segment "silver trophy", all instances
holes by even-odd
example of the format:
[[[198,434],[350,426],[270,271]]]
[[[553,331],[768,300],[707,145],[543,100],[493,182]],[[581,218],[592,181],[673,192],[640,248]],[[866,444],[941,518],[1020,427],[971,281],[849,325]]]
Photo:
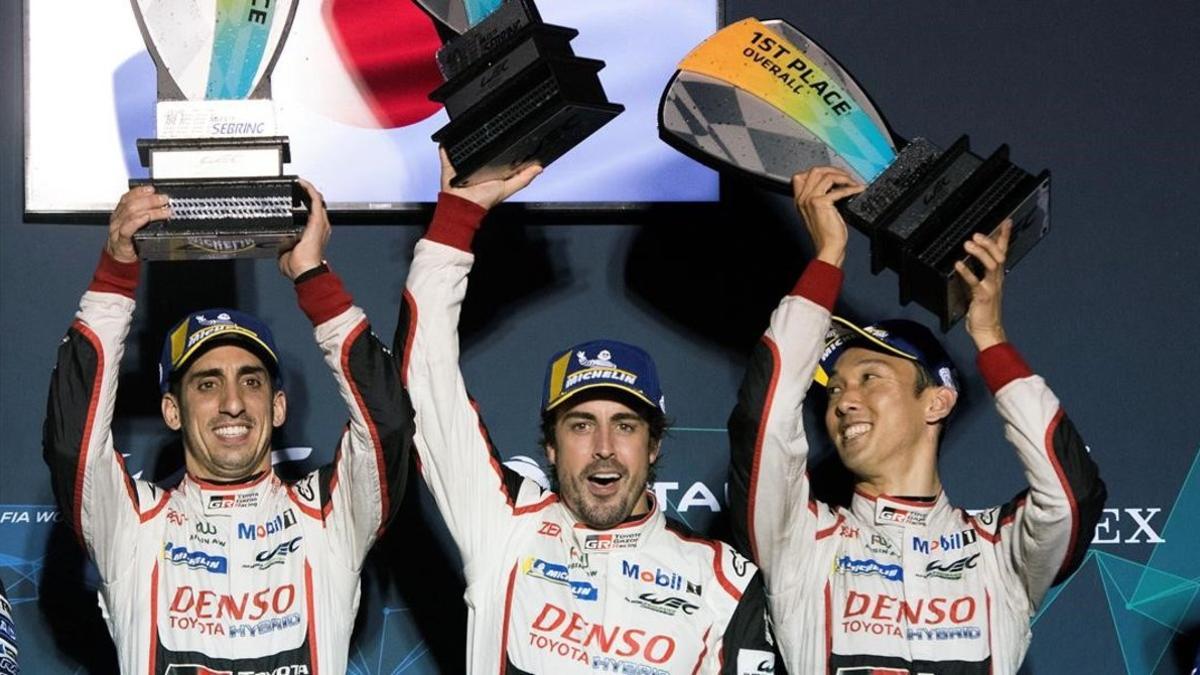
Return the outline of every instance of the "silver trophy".
[[[304,194],[294,176],[284,175],[283,165],[290,160],[288,138],[279,133],[269,80],[290,31],[298,0],[130,0],[143,38],[157,69],[156,139],[138,139],[139,158],[150,174],[149,180],[130,180],[130,187],[148,183],[169,197],[172,218],[150,223],[134,237],[140,255],[146,259],[207,259],[274,256],[279,249],[289,247],[299,235],[305,219]]]

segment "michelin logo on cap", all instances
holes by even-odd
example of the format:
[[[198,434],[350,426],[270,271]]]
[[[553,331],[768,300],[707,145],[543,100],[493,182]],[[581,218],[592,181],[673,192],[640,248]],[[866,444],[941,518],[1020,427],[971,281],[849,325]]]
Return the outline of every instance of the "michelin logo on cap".
[[[600,379],[615,381],[630,385],[636,384],[638,377],[634,374],[620,369],[612,360],[613,356],[609,350],[603,349],[597,353],[595,360],[587,358],[586,352],[581,350],[576,352],[577,362],[586,369],[570,374],[564,384],[564,389],[569,389],[581,382],[586,381]]]
[[[616,364],[612,362],[612,356],[610,351],[606,349],[602,349],[597,354],[596,359],[588,359],[585,351],[578,351],[576,354],[579,365],[590,368],[599,367],[617,368]]]
[[[582,350],[576,352],[577,363],[585,369],[569,374],[563,386],[563,390],[568,390],[583,382],[594,380],[607,380],[632,386],[636,384],[639,376],[621,369],[612,361],[613,356],[609,350],[603,349],[597,353],[595,360],[587,358],[586,352]]]
[[[612,387],[626,391],[654,407],[663,410],[662,393],[658,384],[657,373],[651,358],[645,351],[636,346],[612,340],[593,340],[557,353],[548,364],[542,410],[549,410],[577,392],[597,387]]]
[[[185,351],[215,334],[232,330],[238,330],[240,327],[232,323],[212,323],[193,333],[189,336],[186,344]],[[242,331],[249,332],[242,328]]]
[[[194,318],[198,324],[204,326],[209,326],[224,323],[229,323],[233,321],[231,316],[227,312],[222,312],[214,319],[207,319],[204,314],[199,314]]]

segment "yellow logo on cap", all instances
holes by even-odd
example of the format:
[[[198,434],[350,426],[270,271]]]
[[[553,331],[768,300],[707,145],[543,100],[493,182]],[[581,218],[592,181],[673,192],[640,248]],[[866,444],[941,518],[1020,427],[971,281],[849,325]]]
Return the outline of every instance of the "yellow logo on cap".
[[[561,396],[565,383],[566,372],[571,359],[571,353],[567,352],[554,362],[551,367],[549,401],[552,404]]]

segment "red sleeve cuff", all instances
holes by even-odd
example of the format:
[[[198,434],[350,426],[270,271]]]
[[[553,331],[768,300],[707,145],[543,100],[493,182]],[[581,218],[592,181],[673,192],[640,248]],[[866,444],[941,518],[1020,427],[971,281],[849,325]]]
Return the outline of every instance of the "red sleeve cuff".
[[[133,300],[140,278],[140,261],[126,263],[118,261],[109,254],[106,249],[101,252],[100,260],[88,288],[90,291],[121,294]]]
[[[1032,370],[1013,346],[1008,341],[993,346],[981,352],[977,358],[977,365],[990,391],[994,394],[1014,380],[1027,377],[1033,374]]]
[[[433,219],[425,235],[426,239],[441,243],[470,253],[473,239],[488,211],[472,201],[442,191],[439,195]]]
[[[295,285],[296,292],[301,308],[315,327],[339,315],[351,307],[352,300],[339,277],[330,270],[309,278]]]
[[[809,263],[790,294],[804,297],[824,307],[832,313],[843,279],[843,271],[839,268],[823,261],[814,259]]]

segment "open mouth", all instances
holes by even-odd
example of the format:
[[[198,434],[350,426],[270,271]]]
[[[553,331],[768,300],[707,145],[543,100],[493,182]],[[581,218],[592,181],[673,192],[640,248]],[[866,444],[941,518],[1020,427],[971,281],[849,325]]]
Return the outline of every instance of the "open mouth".
[[[589,489],[594,495],[601,496],[608,495],[616,492],[617,488],[622,476],[616,472],[598,472],[588,476],[587,478]]]

